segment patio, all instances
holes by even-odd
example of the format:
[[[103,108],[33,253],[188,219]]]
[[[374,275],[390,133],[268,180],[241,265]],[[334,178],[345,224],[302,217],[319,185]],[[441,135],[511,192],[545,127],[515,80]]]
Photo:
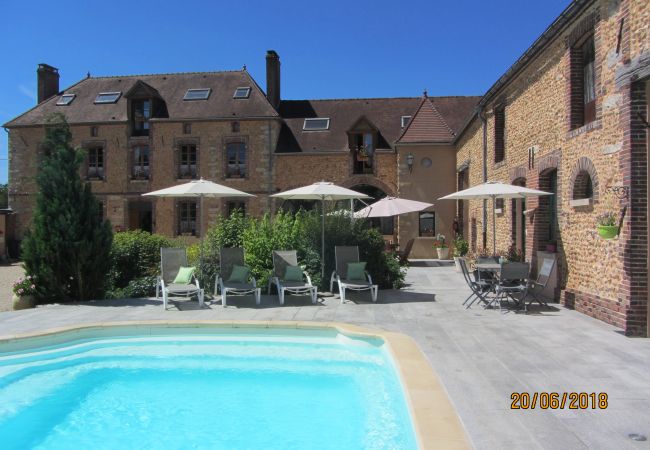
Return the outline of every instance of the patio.
[[[380,291],[377,305],[370,303],[368,291],[349,295],[355,301],[340,305],[337,297],[324,298],[319,305],[311,305],[307,297],[288,297],[284,308],[277,305],[277,297],[262,296],[262,305],[256,308],[252,297],[229,300],[228,308],[216,303],[201,311],[195,303],[163,311],[159,300],[106,301],[71,305],[53,305],[32,310],[0,313],[0,334],[7,335],[78,323],[135,320],[176,319],[271,320],[309,320],[346,322],[408,334],[415,339],[441,378],[476,448],[618,448],[648,448],[648,442],[635,442],[628,437],[632,432],[650,436],[650,339],[626,338],[618,329],[579,313],[557,306],[551,310],[533,307],[529,314],[505,313],[475,307],[467,311],[460,305],[470,292],[452,266],[435,267],[417,262],[408,270],[408,287],[400,291]],[[510,410],[512,392],[605,392],[610,397],[607,410]]]

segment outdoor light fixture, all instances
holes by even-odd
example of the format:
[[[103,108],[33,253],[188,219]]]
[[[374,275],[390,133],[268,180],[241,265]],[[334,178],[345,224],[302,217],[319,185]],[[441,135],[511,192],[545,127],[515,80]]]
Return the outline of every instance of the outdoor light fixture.
[[[407,166],[410,174],[411,173],[412,173],[414,161],[414,157],[412,153],[408,153],[408,154],[406,157]]]

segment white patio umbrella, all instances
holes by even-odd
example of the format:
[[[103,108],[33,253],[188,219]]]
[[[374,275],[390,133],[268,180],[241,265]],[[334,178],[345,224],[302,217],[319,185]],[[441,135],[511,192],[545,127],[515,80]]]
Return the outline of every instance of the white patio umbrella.
[[[359,192],[338,186],[330,182],[321,181],[310,185],[271,195],[272,197],[283,198],[283,199],[310,200],[320,201],[322,206],[322,224],[321,242],[322,246],[321,265],[321,273],[323,280],[325,276],[324,256],[325,250],[325,239],[324,235],[325,229],[325,213],[324,209],[325,201],[333,201],[354,199],[371,198]]]
[[[393,197],[386,197],[354,213],[354,218],[379,217],[389,217],[407,213],[421,211],[434,205],[433,204],[424,202]]]
[[[493,253],[496,253],[496,223],[495,202],[497,198],[524,198],[538,196],[554,195],[552,193],[504,183],[489,181],[484,183],[440,198],[439,200],[455,200],[478,199],[492,199],[493,239]]]
[[[171,197],[180,198],[199,198],[200,206],[200,223],[201,227],[203,223],[203,199],[206,197],[216,198],[233,197],[256,197],[254,195],[225,186],[200,178],[199,180],[195,180],[179,185],[173,186],[143,194],[141,196]],[[200,262],[199,267],[201,267],[202,257],[202,245],[200,245]],[[198,228],[201,230],[201,244],[203,237],[202,228]]]

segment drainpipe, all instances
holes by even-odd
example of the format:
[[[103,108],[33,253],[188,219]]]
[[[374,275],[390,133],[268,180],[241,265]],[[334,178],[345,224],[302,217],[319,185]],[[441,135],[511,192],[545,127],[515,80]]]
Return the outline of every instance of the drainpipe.
[[[272,200],[270,196],[273,192],[273,157],[272,138],[271,133],[272,131],[271,122],[270,119],[267,123],[267,137],[268,139],[267,144],[269,155],[268,165],[268,169],[267,206],[268,212],[272,214]]]
[[[484,183],[488,181],[487,170],[487,157],[488,153],[487,146],[487,119],[485,115],[484,107],[480,104],[478,107],[478,115],[481,121],[483,128],[483,153],[482,157],[483,161],[483,181]],[[486,249],[487,231],[487,200],[483,199],[483,219],[482,228],[483,248]]]

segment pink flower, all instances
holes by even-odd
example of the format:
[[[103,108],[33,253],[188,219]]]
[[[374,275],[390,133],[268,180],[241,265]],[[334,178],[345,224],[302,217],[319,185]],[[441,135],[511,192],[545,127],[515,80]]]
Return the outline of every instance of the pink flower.
[[[18,292],[18,294],[22,294],[23,293],[23,289],[19,289]]]
[[[33,283],[30,287],[31,289],[35,289],[35,285]]]

